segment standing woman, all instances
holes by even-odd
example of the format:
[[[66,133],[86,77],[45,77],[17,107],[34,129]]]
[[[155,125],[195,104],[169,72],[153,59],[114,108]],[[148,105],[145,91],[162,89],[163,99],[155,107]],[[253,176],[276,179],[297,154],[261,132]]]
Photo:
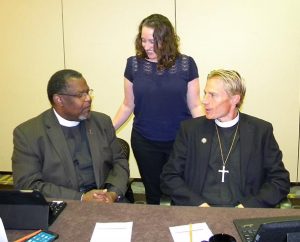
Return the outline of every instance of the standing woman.
[[[179,39],[169,19],[162,15],[158,14],[152,14],[144,19],[140,24],[135,42],[136,55],[128,58],[124,76],[124,88],[125,98],[112,122],[116,130],[128,119],[132,112],[134,113],[134,119],[131,137],[131,145],[146,192],[146,199],[148,204],[159,204],[161,195],[160,186],[160,176],[162,168],[168,159],[180,122],[187,119],[200,116],[201,110],[200,105],[198,71],[195,62],[192,57],[184,55],[179,52]]]

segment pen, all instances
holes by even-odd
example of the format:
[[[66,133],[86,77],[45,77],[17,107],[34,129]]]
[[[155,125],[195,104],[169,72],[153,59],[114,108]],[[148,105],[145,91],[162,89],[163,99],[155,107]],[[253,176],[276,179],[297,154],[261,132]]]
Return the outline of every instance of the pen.
[[[37,234],[41,232],[43,230],[38,230],[21,238],[13,242],[23,242]]]
[[[190,242],[192,242],[193,241],[192,236],[192,224],[189,224],[189,233],[190,237],[189,235],[190,239]]]

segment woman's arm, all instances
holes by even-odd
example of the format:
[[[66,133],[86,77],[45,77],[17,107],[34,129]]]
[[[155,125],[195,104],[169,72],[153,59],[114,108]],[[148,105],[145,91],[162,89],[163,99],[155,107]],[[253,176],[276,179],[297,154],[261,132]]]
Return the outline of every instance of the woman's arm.
[[[133,111],[134,109],[134,103],[133,84],[126,78],[124,78],[124,98],[123,102],[119,108],[113,120],[113,125],[115,129],[116,130],[126,122]]]
[[[193,117],[193,118],[198,117],[202,115],[202,111],[201,107],[200,96],[199,94],[200,90],[199,79],[197,78],[193,80],[189,82],[188,81],[187,99],[187,104],[190,111]]]

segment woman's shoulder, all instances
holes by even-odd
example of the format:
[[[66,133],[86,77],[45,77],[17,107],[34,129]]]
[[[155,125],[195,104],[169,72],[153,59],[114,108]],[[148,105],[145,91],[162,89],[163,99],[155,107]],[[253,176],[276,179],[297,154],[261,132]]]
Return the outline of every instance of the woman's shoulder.
[[[138,58],[135,56],[130,56],[126,59],[128,60],[132,60]]]
[[[177,60],[184,61],[194,61],[193,57],[190,56],[185,54],[180,54],[177,58]]]
[[[141,58],[137,56],[131,56],[127,58],[127,63],[133,65],[131,64],[136,65],[139,63],[143,63],[147,61],[143,58]]]
[[[135,55],[136,56],[131,56],[127,58],[127,61],[135,62],[139,61],[143,61],[146,59],[142,58],[141,58]]]
[[[197,66],[196,63],[192,57],[184,54],[181,54],[178,56],[176,61],[179,66],[181,66],[183,71],[197,70]]]

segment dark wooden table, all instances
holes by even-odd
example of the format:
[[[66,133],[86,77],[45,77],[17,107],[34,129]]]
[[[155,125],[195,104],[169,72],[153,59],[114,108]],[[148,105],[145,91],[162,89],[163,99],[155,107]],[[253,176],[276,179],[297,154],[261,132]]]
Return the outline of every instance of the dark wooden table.
[[[132,236],[132,242],[164,242],[173,241],[168,227],[195,223],[206,222],[213,233],[225,233],[230,234],[240,241],[240,238],[233,224],[233,219],[240,218],[281,216],[290,215],[300,215],[300,210],[296,209],[257,209],[217,208],[206,208],[173,206],[144,205],[136,204],[112,204],[84,203],[77,201],[67,201],[67,206],[65,209],[49,229],[50,230],[59,234],[59,241],[79,241],[81,242],[90,241],[96,222],[126,222],[133,221]],[[32,231],[23,230],[6,230],[9,241],[12,241],[25,235]]]

